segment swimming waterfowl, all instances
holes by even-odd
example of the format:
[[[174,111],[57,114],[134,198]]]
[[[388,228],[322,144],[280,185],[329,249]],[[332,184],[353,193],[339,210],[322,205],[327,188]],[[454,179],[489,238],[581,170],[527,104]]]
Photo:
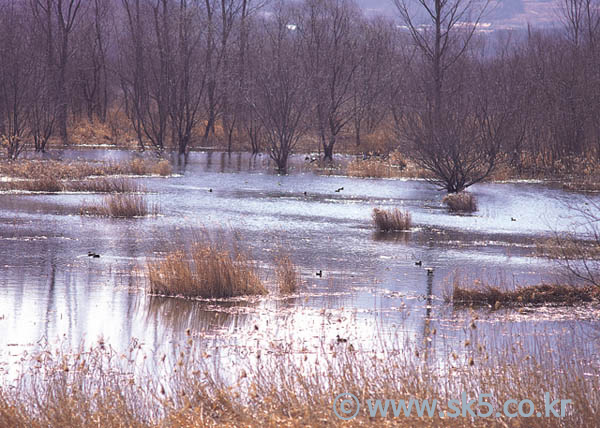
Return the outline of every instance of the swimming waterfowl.
[[[348,341],[347,339],[343,338],[341,338],[338,334],[336,337],[338,343],[347,343]]]
[[[435,268],[432,268],[428,267],[427,269],[426,267],[427,275],[433,275],[434,269]]]
[[[419,261],[415,262],[415,265],[418,266],[422,266],[422,261]]]
[[[323,273],[322,274],[322,270],[318,270],[320,271],[316,273],[316,276],[321,277],[322,277]]]

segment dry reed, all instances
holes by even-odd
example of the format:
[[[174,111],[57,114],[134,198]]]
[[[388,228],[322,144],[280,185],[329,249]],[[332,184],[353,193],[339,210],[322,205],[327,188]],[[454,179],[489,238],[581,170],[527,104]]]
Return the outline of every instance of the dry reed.
[[[273,342],[262,359],[251,358],[247,349],[227,354],[236,362],[226,367],[233,381],[209,368],[216,363],[212,358],[195,358],[191,345],[178,353],[176,361],[157,358],[152,368],[141,372],[134,361],[140,361],[141,345],[134,343],[124,356],[100,344],[91,350],[70,355],[45,351],[24,358],[32,366],[14,385],[0,387],[0,427],[146,427],[151,428],[250,427],[366,427],[409,426],[417,428],[439,426],[458,428],[524,426],[533,428],[594,427],[600,417],[600,373],[591,356],[579,351],[569,353],[544,343],[542,336],[533,356],[512,346],[494,351],[476,343],[460,345],[450,355],[425,358],[418,345],[394,344],[394,339],[388,340],[381,355],[340,343],[332,353],[319,355],[319,364],[290,352],[283,352]],[[548,416],[538,417],[507,416],[442,418],[437,411],[431,415],[418,416],[414,408],[410,415],[394,416],[390,406],[387,417],[370,415],[366,400],[393,399],[438,400],[438,410],[448,410],[448,399],[460,399],[462,390],[472,399],[483,393],[491,394],[488,400],[496,411],[501,411],[508,399],[531,400],[535,409],[545,411],[544,393],[548,393],[552,399],[571,400],[563,417]],[[341,393],[353,393],[362,405],[355,418],[344,422],[333,412],[334,398]],[[488,408],[472,405],[474,414],[487,412]],[[330,348],[325,342],[320,349]],[[509,409],[516,413],[516,404]]]
[[[69,181],[64,183],[64,190],[72,192],[81,192],[104,193],[137,193],[142,192],[145,190],[134,181],[126,178],[118,177],[120,178],[103,178],[91,180],[75,181]]]
[[[158,205],[148,201],[145,195],[128,193],[120,194],[115,193],[105,196],[99,204],[91,204],[84,202],[80,208],[80,214],[85,215],[93,215],[120,218],[132,218],[158,214]]]
[[[450,210],[456,212],[473,212],[477,211],[477,206],[476,199],[471,193],[465,192],[459,192],[446,195],[443,200]]]
[[[288,255],[283,255],[276,258],[276,264],[275,269],[276,279],[280,293],[287,294],[295,293],[300,285],[300,276],[296,266]]]
[[[410,229],[411,225],[411,214],[407,211],[402,211],[396,208],[392,210],[385,210],[377,208],[373,209],[372,217],[375,224],[379,231],[385,232],[396,231],[405,231]]]
[[[167,176],[172,173],[172,168],[168,160],[161,160],[136,158],[132,160],[119,163],[107,163],[87,161],[24,160],[12,162],[0,162],[0,176],[25,179],[40,179],[48,177],[52,177],[57,180],[81,180],[93,176],[126,175],[154,175]]]
[[[512,290],[496,286],[476,284],[468,288],[460,285],[456,280],[453,285],[451,299],[454,306],[487,306],[496,307],[525,306],[550,304],[555,305],[574,305],[589,302],[600,301],[600,288],[593,286],[581,286],[550,284],[545,284],[517,287]]]
[[[176,250],[168,254],[164,260],[151,261],[147,263],[148,271],[149,293],[161,295],[209,298],[227,298],[245,295],[255,295],[266,294],[266,289],[259,277],[256,266],[245,251],[240,250],[230,251],[211,242],[194,242],[189,251],[181,250]]]

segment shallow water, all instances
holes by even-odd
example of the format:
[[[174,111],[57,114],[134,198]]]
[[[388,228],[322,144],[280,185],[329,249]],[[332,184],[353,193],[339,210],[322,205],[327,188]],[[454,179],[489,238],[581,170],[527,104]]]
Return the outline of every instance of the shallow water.
[[[475,215],[451,215],[441,202],[443,194],[422,180],[364,179],[318,175],[306,170],[303,155],[293,159],[294,173],[281,177],[266,171],[267,158],[242,154],[192,153],[186,167],[179,167],[174,178],[136,178],[151,192],[150,198],[160,204],[161,215],[155,218],[123,220],[82,217],[77,212],[82,201],[103,197],[91,194],[0,194],[0,371],[6,370],[23,352],[35,348],[40,341],[59,342],[71,350],[99,339],[121,351],[136,337],[151,354],[172,353],[172,344],[183,341],[188,327],[206,350],[244,347],[256,353],[267,343],[281,343],[301,353],[322,343],[336,343],[336,335],[368,348],[382,332],[391,332],[400,340],[422,340],[447,351],[459,348],[473,333],[492,345],[522,343],[535,349],[539,338],[568,350],[584,342],[595,353],[599,326],[597,308],[536,308],[523,311],[455,310],[443,300],[454,278],[483,279],[491,283],[532,284],[553,280],[557,273],[553,262],[536,257],[536,241],[569,230],[573,221],[565,205],[584,207],[585,197],[538,183],[497,183],[472,186],[480,208]],[[161,254],[177,234],[189,235],[192,228],[203,228],[210,232],[236,230],[261,266],[268,281],[274,256],[285,248],[301,269],[304,284],[298,295],[284,298],[273,291],[270,296],[226,302],[206,302],[145,296],[143,270],[147,259]],[[400,234],[375,234],[370,218],[373,207],[402,207],[411,211],[415,230]],[[58,153],[61,157],[117,161],[133,155],[122,151],[88,151]],[[87,257],[88,250],[102,254],[98,260]],[[427,275],[424,267],[434,267],[434,275]],[[477,328],[468,327],[475,316]],[[584,339],[574,344],[573,335]],[[423,261],[423,267],[414,266],[417,260]],[[314,276],[321,269],[323,278]]]

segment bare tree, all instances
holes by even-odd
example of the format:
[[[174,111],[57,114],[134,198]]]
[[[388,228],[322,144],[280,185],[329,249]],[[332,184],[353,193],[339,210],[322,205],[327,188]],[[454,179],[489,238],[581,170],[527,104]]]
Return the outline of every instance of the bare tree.
[[[309,96],[306,90],[301,61],[301,45],[296,25],[291,19],[289,10],[278,4],[275,16],[264,20],[264,31],[261,51],[259,53],[262,59],[261,68],[257,75],[251,103],[264,128],[264,135],[269,147],[269,155],[275,161],[278,171],[283,174],[287,173],[289,156],[293,151],[299,139],[306,131],[305,120],[309,103]]]
[[[77,51],[74,57],[74,64],[77,71],[75,82],[85,107],[85,111],[90,122],[97,118],[102,122],[106,121],[109,99],[108,49],[111,35],[109,23],[112,2],[108,0],[91,0],[90,6],[82,16],[80,28],[76,34],[77,40],[73,41],[77,44]]]
[[[303,56],[306,60],[306,70],[310,87],[313,93],[314,112],[318,135],[324,152],[324,159],[333,160],[333,150],[339,133],[352,119],[352,81],[363,58],[358,55],[358,37],[356,25],[359,15],[355,4],[349,0],[305,0],[304,9],[298,24],[298,30],[302,37],[305,51]]]
[[[145,75],[145,52],[144,48],[145,30],[144,12],[139,0],[121,0],[125,11],[126,31],[121,42],[119,69],[120,82],[124,97],[126,113],[132,124],[137,136],[139,150],[145,150],[143,120],[145,106],[148,102],[147,83]]]
[[[398,126],[402,130],[412,149],[413,155],[422,167],[434,174],[434,181],[449,192],[458,192],[471,185],[486,178],[494,168],[502,126],[505,122],[504,114],[499,117],[489,110],[489,99],[476,104],[472,96],[478,93],[470,93],[471,98],[465,96],[468,90],[464,80],[460,78],[469,61],[461,61],[465,56],[487,5],[480,6],[475,0],[418,0],[427,23],[424,27],[414,18],[406,0],[394,0],[401,17],[422,57],[425,78],[422,82],[422,93],[418,98],[424,101],[408,106]],[[453,72],[452,83],[448,76],[454,67],[460,70]]]
[[[360,39],[357,47],[358,53],[362,59],[352,79],[352,120],[356,145],[360,146],[363,133],[373,133],[387,116],[388,105],[385,101],[395,83],[403,77],[401,72],[403,59],[397,51],[405,46],[398,38],[398,34],[393,29],[393,23],[379,18],[374,20],[362,22],[357,29]]]
[[[45,35],[47,51],[47,63],[48,71],[53,73],[55,88],[55,100],[57,107],[57,125],[63,144],[68,144],[68,129],[67,125],[68,119],[69,99],[67,78],[68,74],[68,69],[73,52],[71,37],[79,20],[84,4],[83,0],[31,0],[33,14],[36,18],[37,27],[41,29]]]
[[[194,128],[198,125],[200,109],[206,86],[206,72],[202,61],[201,40],[203,34],[198,28],[198,24],[201,20],[200,13],[196,3],[185,0],[180,0],[175,19],[176,24],[175,33],[176,42],[173,51],[171,62],[173,66],[170,79],[171,85],[171,101],[170,116],[177,142],[178,154],[184,154],[188,151]]]
[[[595,44],[600,31],[600,2],[597,0],[560,0],[559,18],[565,26],[568,38],[574,45],[579,46],[583,41],[592,45]]]
[[[29,38],[23,30],[29,27],[23,6],[10,2],[1,2],[0,7],[0,25],[2,29],[0,36],[0,82],[0,110],[3,114],[0,118],[2,124],[3,132],[0,136],[2,145],[6,146],[8,159],[16,159],[25,147],[25,142],[28,133],[27,124],[27,119],[29,112],[29,101],[33,95],[30,86],[31,73],[34,68],[34,64],[31,56],[23,55],[31,46]]]

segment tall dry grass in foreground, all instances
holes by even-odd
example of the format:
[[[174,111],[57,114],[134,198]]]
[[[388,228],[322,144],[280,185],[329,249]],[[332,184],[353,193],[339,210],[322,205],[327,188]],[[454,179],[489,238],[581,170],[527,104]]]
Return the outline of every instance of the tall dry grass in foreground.
[[[407,211],[402,211],[396,208],[392,210],[387,210],[376,208],[374,208],[372,215],[373,220],[378,230],[383,232],[398,231],[405,231],[410,229],[411,225],[411,214]]]
[[[477,206],[476,199],[471,193],[465,192],[460,192],[458,193],[448,194],[443,198],[443,202],[447,205],[450,211],[457,212],[473,212],[477,211]]]
[[[245,251],[239,249],[229,250],[207,240],[194,242],[188,250],[183,249],[172,251],[162,260],[149,261],[147,265],[148,271],[149,293],[161,295],[209,298],[227,298],[245,295],[258,295],[268,293],[259,276],[256,265]]]
[[[80,214],[85,215],[93,215],[118,218],[132,218],[158,214],[158,204],[149,202],[146,196],[142,194],[124,193],[123,194],[115,193],[105,196],[98,204],[92,204],[84,202],[80,208]]]
[[[419,346],[394,344],[393,338],[378,352],[338,343],[332,351],[324,352],[331,347],[322,339],[320,353],[291,354],[283,345],[272,343],[260,358],[240,347],[231,357],[235,363],[222,366],[206,353],[205,342],[196,346],[191,335],[187,345],[173,351],[173,359],[149,355],[149,361],[143,358],[143,346],[135,342],[124,355],[101,346],[71,355],[60,352],[43,351],[24,358],[28,368],[17,382],[0,387],[0,427],[62,427],[91,428],[144,427],[163,428],[238,427],[378,427],[385,426],[436,427],[570,427],[596,427],[600,418],[600,370],[584,352],[562,352],[557,346],[544,345],[544,337],[535,355],[526,354],[516,346],[494,352],[481,345],[465,343],[460,352],[443,357],[427,352]],[[510,399],[531,400],[536,410],[544,410],[544,391],[553,399],[572,400],[564,417],[475,417],[441,418],[437,410],[431,417],[412,415],[394,417],[370,416],[365,400],[401,399],[438,400],[438,409],[448,410],[448,399],[460,399],[463,390],[470,400],[485,392],[492,395],[484,400],[490,402],[495,411],[502,411],[502,404]],[[342,393],[354,393],[362,405],[355,419],[343,422],[333,413],[334,398]],[[487,412],[488,408],[472,405],[473,412]],[[146,361],[145,369],[134,362]],[[516,412],[516,405],[510,405],[510,411]]]

